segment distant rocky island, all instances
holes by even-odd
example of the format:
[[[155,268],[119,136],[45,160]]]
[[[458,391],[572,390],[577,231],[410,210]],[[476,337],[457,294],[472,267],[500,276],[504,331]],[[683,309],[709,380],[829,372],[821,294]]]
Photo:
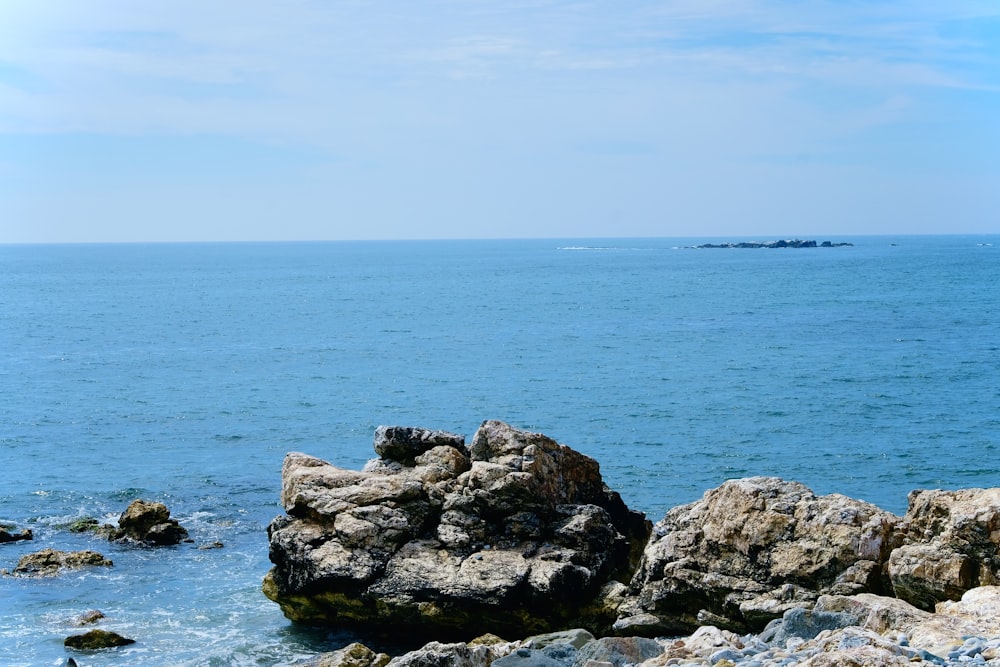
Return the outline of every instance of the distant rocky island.
[[[843,242],[837,243],[833,243],[829,241],[824,241],[818,244],[815,240],[807,240],[794,239],[790,240],[778,240],[767,242],[758,241],[715,244],[704,244],[693,246],[694,248],[701,249],[730,248],[809,248],[822,247],[826,248],[841,247],[853,247],[852,243]]]

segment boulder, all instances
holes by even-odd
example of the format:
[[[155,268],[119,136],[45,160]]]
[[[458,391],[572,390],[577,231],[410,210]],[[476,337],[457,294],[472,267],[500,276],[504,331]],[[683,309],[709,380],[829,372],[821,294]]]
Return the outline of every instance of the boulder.
[[[72,552],[59,551],[48,548],[43,550],[25,555],[20,558],[12,574],[16,576],[54,576],[65,570],[96,566],[109,567],[114,564],[98,552],[88,550]]]
[[[12,532],[14,527],[12,526],[4,525],[0,527],[0,543],[6,543],[24,540],[33,540],[33,532],[29,529],[24,529],[18,532]]]
[[[629,582],[649,532],[649,523],[603,483],[597,462],[541,434],[520,430],[498,421],[487,421],[478,429],[468,450],[457,436],[418,429],[379,429],[375,438],[384,457],[359,472],[342,469],[314,457],[296,453],[287,455],[283,466],[281,499],[287,514],[275,519],[268,528],[272,569],[265,578],[264,591],[293,621],[321,625],[390,629],[396,635],[468,638],[488,631],[519,636],[585,625],[596,631],[609,627],[614,613],[599,601],[609,582]]]
[[[966,591],[981,586],[1000,584],[1000,488],[951,491],[921,490],[910,492],[908,510],[901,523],[902,545],[893,552],[888,563],[888,572],[895,595],[923,609],[932,610],[937,602],[960,599]]]
[[[734,631],[757,631],[790,609],[811,606],[821,594],[879,593],[888,587],[880,573],[898,539],[893,531],[900,518],[867,503],[839,495],[817,496],[801,484],[770,477],[756,477],[729,481],[705,494],[701,500],[669,511],[663,520],[657,523],[627,596],[618,611],[618,632],[625,628],[651,636],[689,632],[704,624]]]
[[[138,499],[131,502],[119,518],[118,529],[109,536],[112,541],[137,543],[148,546],[158,546],[175,545],[188,538],[188,531],[181,526],[177,520],[170,518],[170,510],[162,503]]]
[[[123,636],[115,632],[96,629],[83,634],[75,635],[68,637],[64,640],[64,645],[69,648],[80,650],[94,650],[118,647],[129,645],[135,643],[135,640]]]

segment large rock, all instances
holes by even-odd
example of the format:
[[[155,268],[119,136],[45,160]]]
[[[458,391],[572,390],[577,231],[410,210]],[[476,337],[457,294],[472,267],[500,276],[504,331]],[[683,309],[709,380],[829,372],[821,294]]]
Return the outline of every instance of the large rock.
[[[33,532],[29,529],[24,529],[19,532],[12,532],[15,527],[8,525],[0,524],[0,543],[5,543],[24,540],[33,540]]]
[[[909,507],[901,525],[904,543],[892,553],[887,566],[895,596],[930,611],[938,601],[958,600],[967,590],[981,586],[1000,584],[1000,488],[952,491],[932,490],[912,491],[909,496]]]
[[[767,476],[728,481],[696,502],[672,509],[656,526],[626,600],[620,607],[617,629],[650,636],[688,632],[704,624],[736,631],[759,630],[791,608],[810,605],[823,593],[851,594],[882,591],[886,586],[880,573],[895,542],[894,528],[900,519],[870,504],[839,495],[817,496],[801,484]]]
[[[16,576],[54,576],[65,570],[80,569],[86,567],[109,567],[114,564],[98,552],[88,550],[68,552],[48,548],[40,551],[24,555],[19,560],[12,574]]]
[[[115,632],[96,629],[83,634],[68,636],[64,641],[64,645],[69,648],[80,650],[94,650],[119,647],[134,644],[135,640],[123,636]]]
[[[188,538],[188,531],[181,526],[177,520],[170,518],[170,510],[162,503],[138,499],[133,501],[119,517],[118,528],[108,537],[114,541],[134,542],[149,546],[158,546],[175,545]]]
[[[264,591],[293,620],[311,624],[361,627],[426,637],[429,630],[439,637],[470,637],[487,631],[523,636],[585,624],[598,632],[612,620],[610,610],[595,602],[601,589],[611,581],[629,582],[649,532],[649,523],[603,483],[597,462],[541,434],[521,431],[499,421],[487,421],[478,429],[468,450],[451,436],[407,438],[408,445],[388,445],[398,431],[379,429],[381,459],[360,472],[345,470],[304,454],[288,454],[283,465],[281,499],[288,515],[276,518],[269,527],[271,570],[264,581]]]

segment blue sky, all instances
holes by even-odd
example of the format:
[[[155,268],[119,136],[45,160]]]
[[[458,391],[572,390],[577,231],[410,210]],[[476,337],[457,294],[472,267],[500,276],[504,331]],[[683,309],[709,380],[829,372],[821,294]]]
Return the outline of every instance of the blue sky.
[[[667,236],[842,237],[863,234],[1000,233],[1000,4],[994,0],[859,0],[459,1],[278,0],[135,2],[131,0],[0,0],[0,242],[170,241]]]

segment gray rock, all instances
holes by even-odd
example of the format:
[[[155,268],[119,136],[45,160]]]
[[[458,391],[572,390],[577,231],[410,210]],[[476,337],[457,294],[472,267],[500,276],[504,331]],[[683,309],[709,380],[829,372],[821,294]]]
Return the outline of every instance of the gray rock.
[[[605,662],[609,662],[616,667],[622,667],[627,664],[636,664],[660,656],[665,652],[665,648],[655,640],[641,637],[604,637],[588,644],[578,651],[575,664],[581,665],[590,660]]]
[[[523,643],[527,648],[540,649],[553,644],[568,644],[578,649],[590,642],[595,640],[595,636],[585,629],[577,628],[568,630],[537,635],[527,638]]]
[[[856,616],[850,613],[808,610],[801,608],[795,608],[785,612],[781,620],[770,626],[761,634],[761,639],[770,643],[783,644],[792,638],[811,639],[817,636],[822,631],[842,628],[856,625],[858,620]]]

